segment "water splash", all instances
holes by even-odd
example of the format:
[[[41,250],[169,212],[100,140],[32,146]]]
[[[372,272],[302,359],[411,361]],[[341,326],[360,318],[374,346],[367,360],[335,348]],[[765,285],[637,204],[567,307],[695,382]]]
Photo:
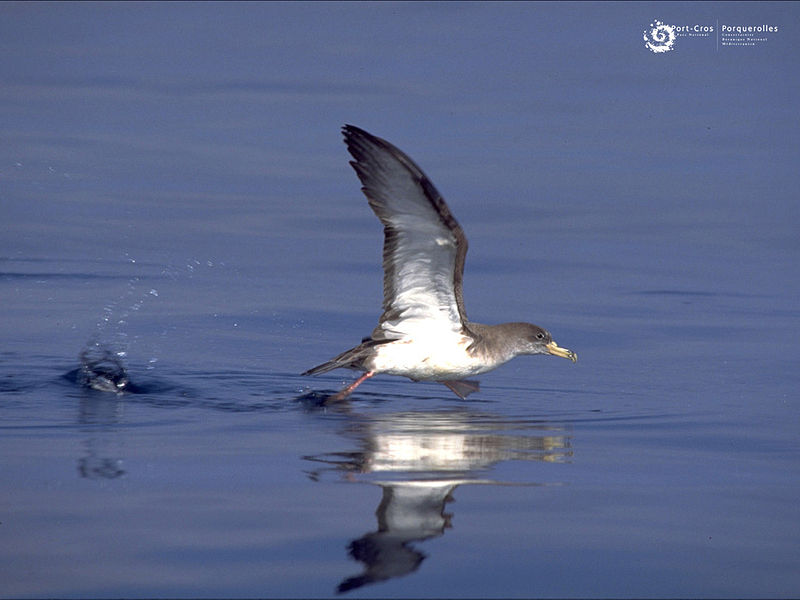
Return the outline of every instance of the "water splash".
[[[80,367],[77,374],[79,384],[99,391],[121,393],[129,387],[130,381],[126,367],[123,361],[125,352],[114,352],[97,340],[93,340],[80,352]]]
[[[159,290],[143,281],[143,276],[133,276],[128,280],[125,291],[119,298],[104,305],[101,316],[84,348],[80,353],[79,383],[93,389],[118,393],[132,390],[126,361],[132,346],[141,336],[131,334],[130,320],[149,303],[161,298]],[[218,266],[212,260],[189,259],[180,267],[169,265],[160,270],[160,275],[174,281],[187,277],[192,278],[197,270]],[[159,345],[153,339],[147,361],[147,370],[154,370],[159,360]],[[125,257],[128,263],[139,266],[136,259],[126,253]],[[163,329],[160,334],[161,339],[168,334],[169,329]]]

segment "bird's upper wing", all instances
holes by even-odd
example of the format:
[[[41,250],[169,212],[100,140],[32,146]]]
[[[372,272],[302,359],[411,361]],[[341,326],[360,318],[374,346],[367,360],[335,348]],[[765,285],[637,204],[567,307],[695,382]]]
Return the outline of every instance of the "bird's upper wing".
[[[362,183],[362,189],[372,208],[384,226],[383,268],[384,272],[384,291],[383,312],[378,325],[372,335],[373,339],[398,339],[412,335],[441,332],[467,332],[467,320],[462,297],[462,280],[467,241],[463,231],[437,190],[418,166],[404,153],[389,143],[351,125],[346,125],[343,130],[346,145],[354,159],[351,163]]]

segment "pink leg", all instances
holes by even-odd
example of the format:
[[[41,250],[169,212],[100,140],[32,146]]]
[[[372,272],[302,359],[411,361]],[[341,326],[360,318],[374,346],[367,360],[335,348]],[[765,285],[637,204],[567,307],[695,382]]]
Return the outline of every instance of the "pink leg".
[[[336,394],[328,398],[327,401],[337,402],[345,399],[363,382],[367,379],[375,375],[375,372],[369,371],[365,373],[354,382]]]

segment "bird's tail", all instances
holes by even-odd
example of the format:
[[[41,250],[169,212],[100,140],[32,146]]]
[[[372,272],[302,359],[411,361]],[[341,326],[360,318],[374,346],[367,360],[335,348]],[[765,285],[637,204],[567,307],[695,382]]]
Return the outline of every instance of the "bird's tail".
[[[302,373],[301,376],[318,375],[339,368],[349,368],[359,370],[366,370],[362,363],[372,354],[372,348],[378,344],[387,342],[393,340],[376,340],[368,339],[359,345],[344,352],[330,360],[314,367]]]
[[[341,365],[337,363],[335,359],[334,360],[328,361],[322,364],[316,366],[302,373],[301,372],[301,376],[311,376],[321,374],[335,369],[346,365]]]

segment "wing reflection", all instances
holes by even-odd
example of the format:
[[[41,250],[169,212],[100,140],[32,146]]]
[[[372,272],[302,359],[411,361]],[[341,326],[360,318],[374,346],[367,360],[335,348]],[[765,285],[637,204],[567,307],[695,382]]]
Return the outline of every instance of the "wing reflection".
[[[370,483],[382,487],[382,499],[376,511],[377,528],[352,541],[348,548],[350,556],[364,565],[363,573],[344,579],[337,589],[339,594],[369,584],[410,574],[418,569],[426,555],[412,544],[440,536],[451,526],[452,515],[445,512],[445,505],[453,499],[453,492],[459,485],[472,484],[515,485],[544,485],[530,480],[500,481],[491,477],[491,472],[506,461],[532,461],[565,462],[572,456],[570,445],[571,433],[567,427],[543,421],[516,420],[489,414],[463,410],[441,412],[405,412],[366,417],[347,412],[348,420],[343,436],[354,439],[359,449],[303,457],[322,466],[308,473],[315,480],[331,473],[339,473],[345,480]],[[515,469],[518,478],[521,469]]]
[[[452,499],[451,493],[458,483],[428,481],[385,484],[380,484],[383,489],[383,496],[377,511],[378,529],[352,541],[348,549],[350,556],[364,564],[365,568],[361,574],[347,578],[337,588],[337,592],[342,593],[368,584],[413,573],[425,558],[424,554],[411,546],[411,542],[424,540],[442,535],[445,528],[450,526],[450,515],[444,512],[445,503]]]

